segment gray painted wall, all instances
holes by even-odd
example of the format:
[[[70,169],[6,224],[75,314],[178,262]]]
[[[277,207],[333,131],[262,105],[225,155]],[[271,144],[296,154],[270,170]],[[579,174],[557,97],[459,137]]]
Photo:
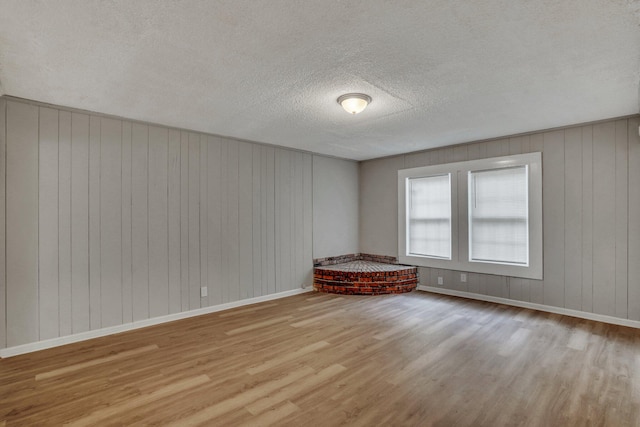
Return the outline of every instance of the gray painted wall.
[[[544,280],[540,281],[473,273],[469,273],[467,282],[461,283],[459,271],[420,268],[421,285],[437,286],[436,277],[443,276],[445,288],[614,316],[625,319],[640,320],[640,250],[640,141],[638,135],[639,117],[587,125],[475,143],[363,162],[360,169],[360,251],[368,253],[397,256],[397,169],[538,151],[543,152],[543,200]]]
[[[335,223],[345,224],[352,234],[338,237],[351,252],[357,251],[357,163],[300,152],[48,106],[9,98],[0,98],[0,181],[0,205],[0,222],[7,225],[0,230],[0,349],[194,309],[300,288],[311,284],[313,251],[312,231],[321,236],[335,232]],[[342,195],[353,202],[340,211],[325,197],[343,177],[348,182]],[[313,208],[321,217],[330,213],[332,221],[313,223]],[[208,286],[208,296],[200,298],[200,286]],[[330,251],[336,248],[325,245],[322,250]],[[313,191],[321,195],[314,200]]]
[[[359,178],[358,163],[353,161],[335,159],[313,155],[313,204],[314,208],[313,227],[313,258],[319,258],[359,252],[358,205]]]
[[[437,276],[443,276],[447,288],[640,320],[640,225],[640,142],[638,136],[638,117],[428,151],[357,163],[169,128],[0,98],[0,182],[0,219],[0,267],[0,347],[13,346],[292,289],[311,282],[312,258],[357,252],[397,256],[397,170],[401,168],[536,151],[543,151],[544,234],[545,280],[539,281],[470,273],[466,284],[451,270],[421,269],[422,284],[433,285]],[[199,297],[199,286],[208,286],[209,297]]]

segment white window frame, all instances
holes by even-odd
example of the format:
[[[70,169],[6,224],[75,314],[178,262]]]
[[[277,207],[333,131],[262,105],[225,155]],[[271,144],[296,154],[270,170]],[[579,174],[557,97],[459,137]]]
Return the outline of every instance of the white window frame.
[[[400,263],[428,267],[542,280],[543,276],[542,207],[542,153],[530,153],[429,166],[398,170],[398,258]],[[469,257],[468,176],[470,172],[520,166],[528,166],[529,264],[525,265],[470,261]],[[451,175],[451,260],[410,254],[408,250],[408,205],[409,199],[407,182],[411,178],[415,178],[446,174]]]

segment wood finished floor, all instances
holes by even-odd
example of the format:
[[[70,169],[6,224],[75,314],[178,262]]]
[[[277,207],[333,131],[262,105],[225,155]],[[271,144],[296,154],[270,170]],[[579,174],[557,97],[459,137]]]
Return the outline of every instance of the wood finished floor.
[[[0,425],[197,425],[371,426],[376,425],[427,426],[640,426],[640,330],[528,310],[419,292],[409,294],[378,296],[348,296],[305,294],[42,351],[0,361]]]

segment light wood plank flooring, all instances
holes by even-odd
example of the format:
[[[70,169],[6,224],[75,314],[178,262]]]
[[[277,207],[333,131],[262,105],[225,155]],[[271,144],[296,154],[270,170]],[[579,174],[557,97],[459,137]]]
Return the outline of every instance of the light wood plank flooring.
[[[640,330],[523,309],[420,292],[410,294],[379,296],[342,296],[322,294],[306,294],[148,328],[7,359],[0,360],[0,426],[5,425],[186,425],[389,426],[640,426]]]

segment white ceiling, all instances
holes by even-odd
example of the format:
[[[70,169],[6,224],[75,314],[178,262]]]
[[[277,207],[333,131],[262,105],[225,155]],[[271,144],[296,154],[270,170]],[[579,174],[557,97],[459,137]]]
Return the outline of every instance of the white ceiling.
[[[0,93],[124,117],[359,160],[446,145],[638,113],[640,66],[640,0],[346,0],[200,0],[103,0],[0,0]],[[335,101],[339,95],[352,91],[368,93],[374,100],[367,110],[356,116],[347,115]]]

